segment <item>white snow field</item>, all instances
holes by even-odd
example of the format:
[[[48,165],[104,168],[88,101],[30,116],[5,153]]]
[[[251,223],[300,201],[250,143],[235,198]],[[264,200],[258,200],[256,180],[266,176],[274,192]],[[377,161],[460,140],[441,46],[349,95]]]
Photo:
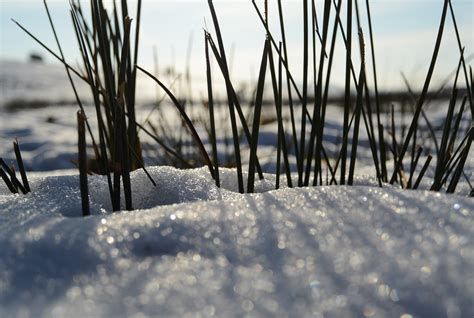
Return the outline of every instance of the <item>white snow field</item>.
[[[419,190],[415,191],[400,190],[394,187],[375,188],[367,178],[359,178],[355,187],[334,186],[266,191],[272,188],[273,176],[258,185],[258,194],[235,194],[235,170],[224,170],[222,177],[225,190],[216,188],[206,169],[180,170],[168,167],[151,167],[150,172],[159,186],[154,189],[142,171],[132,173],[135,212],[110,213],[106,180],[101,177],[90,177],[92,217],[80,218],[80,196],[78,175],[48,177],[31,175],[32,193],[25,196],[8,194],[5,187],[0,187],[0,317],[339,317],[473,317],[474,311],[474,201],[467,197]]]

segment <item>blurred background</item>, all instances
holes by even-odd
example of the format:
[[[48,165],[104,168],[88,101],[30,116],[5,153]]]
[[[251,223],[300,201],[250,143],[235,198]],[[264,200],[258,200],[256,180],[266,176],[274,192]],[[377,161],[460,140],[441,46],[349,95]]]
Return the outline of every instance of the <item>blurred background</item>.
[[[56,60],[10,20],[15,19],[51,48],[57,50],[42,0],[0,0],[0,105],[16,98],[38,98],[59,102],[72,99],[72,93],[63,69]],[[214,31],[206,0],[143,0],[142,25],[140,35],[139,64],[155,73],[168,84],[189,69],[193,84],[193,94],[197,97],[204,95],[205,64],[203,30],[207,26]],[[414,89],[418,90],[422,87],[436,38],[443,2],[439,0],[379,0],[371,2],[379,85],[381,90],[400,90],[405,88],[400,72],[408,77]],[[227,50],[231,60],[231,74],[234,82],[244,86],[255,82],[261,57],[265,33],[251,2],[247,0],[223,0],[214,2],[218,13]],[[295,78],[301,78],[302,62],[302,0],[288,0],[283,3],[289,49],[290,66]],[[48,4],[62,44],[66,58],[73,65],[79,64],[79,53],[70,18],[68,0],[49,0]],[[452,21],[448,17],[446,31],[433,81],[434,85],[441,83],[456,67],[459,55]],[[453,4],[467,60],[472,58],[474,39],[474,0],[453,0]],[[336,48],[336,53],[332,79],[334,89],[343,87],[344,67],[344,49],[340,43]],[[156,98],[156,89],[149,79],[139,78],[139,99],[146,101]],[[279,36],[277,1],[271,0],[269,6],[271,27],[275,36]],[[359,1],[361,20],[366,21],[365,1]],[[322,21],[323,2],[317,0],[318,19]],[[129,9],[132,18],[136,11],[136,1],[131,0]],[[368,28],[365,23],[362,28],[368,40]],[[83,1],[83,7],[88,9],[88,1]],[[357,49],[354,53],[354,61],[358,59]],[[104,1],[111,8],[113,1]],[[263,7],[263,0],[256,3]],[[173,89],[180,90],[177,84]]]

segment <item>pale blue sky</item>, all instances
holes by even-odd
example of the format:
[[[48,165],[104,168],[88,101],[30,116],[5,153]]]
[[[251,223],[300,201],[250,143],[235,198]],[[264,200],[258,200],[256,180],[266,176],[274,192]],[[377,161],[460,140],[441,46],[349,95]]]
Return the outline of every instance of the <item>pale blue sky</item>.
[[[425,75],[435,40],[443,3],[443,0],[371,0],[379,76],[382,86],[401,86],[400,71],[404,72],[421,87],[420,81]],[[192,71],[196,78],[204,76],[204,54],[202,29],[206,19],[208,26],[212,29],[211,21],[206,0],[193,1],[189,0],[144,0],[139,63],[149,68],[153,67],[153,46],[158,47],[159,65],[164,66],[174,63],[179,71],[184,69],[188,39],[192,34],[193,40]],[[215,3],[228,51],[235,47],[233,77],[242,80],[247,80],[255,77],[262,51],[264,38],[264,31],[257,17],[250,0],[222,0]],[[49,61],[54,62],[39,46],[10,21],[10,17],[17,20],[52,47],[56,48],[41,0],[0,0],[0,60],[26,60],[30,51],[41,52]],[[284,1],[287,31],[292,69],[296,76],[300,73],[301,65],[302,45],[301,0]],[[77,47],[73,34],[69,17],[67,0],[50,0],[48,2],[68,60],[77,60]],[[452,0],[455,10],[467,56],[474,53],[474,0]],[[438,70],[438,80],[451,71],[457,64],[458,54],[451,19],[448,19]],[[343,51],[340,45],[336,51],[336,61],[334,74],[343,74]],[[271,12],[276,13],[276,0],[269,0]],[[359,0],[362,13],[365,13],[365,0]],[[318,1],[318,15],[322,14],[322,1]],[[334,82],[341,82],[342,76],[335,75]],[[277,22],[277,14],[271,14],[270,18]],[[135,1],[131,1],[131,16],[133,11]],[[275,34],[279,35],[277,25],[274,26]],[[368,37],[366,24],[363,28]]]

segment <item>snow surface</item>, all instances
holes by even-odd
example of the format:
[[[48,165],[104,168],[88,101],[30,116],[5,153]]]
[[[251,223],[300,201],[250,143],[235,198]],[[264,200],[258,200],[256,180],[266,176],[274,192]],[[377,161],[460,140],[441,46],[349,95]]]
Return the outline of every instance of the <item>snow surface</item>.
[[[166,167],[152,167],[150,172],[159,185],[154,189],[141,171],[132,173],[135,212],[110,213],[106,181],[98,176],[90,178],[92,217],[80,218],[80,199],[77,175],[46,177],[42,175],[32,176],[32,193],[25,196],[8,194],[4,187],[0,187],[0,317],[257,317],[473,317],[474,310],[474,201],[470,198],[426,191],[406,191],[392,187],[378,188],[360,178],[358,187],[331,186],[270,191],[273,176],[258,184],[259,194],[235,194],[235,171],[223,170],[224,189],[216,189],[206,169],[182,170]]]
[[[356,187],[324,187],[274,190],[275,175],[266,173],[265,180],[256,184],[257,194],[237,194],[236,170],[221,169],[222,189],[216,188],[206,168],[183,170],[166,167],[150,167],[149,171],[159,186],[153,187],[142,171],[132,173],[133,198],[136,211],[112,213],[106,179],[96,176],[89,178],[92,217],[81,218],[79,179],[75,170],[43,171],[75,168],[71,161],[77,158],[76,107],[59,106],[8,113],[0,104],[0,155],[10,164],[14,158],[11,143],[18,136],[26,168],[44,172],[29,173],[33,192],[27,195],[12,195],[0,182],[0,317],[331,317],[474,317],[474,201],[466,196],[471,189],[462,177],[455,195],[425,191],[409,191],[387,186],[378,189],[365,129],[361,128],[358,152]],[[3,102],[16,99],[56,101],[73,99],[62,69],[48,66],[0,63],[0,96]],[[259,158],[265,171],[275,172],[277,124],[270,121],[261,127],[259,138]],[[330,106],[327,113],[324,144],[330,157],[336,157],[341,135],[341,110]],[[224,160],[230,134],[225,112],[217,112],[220,155]],[[165,102],[161,110],[166,116],[169,133],[180,132],[181,122],[175,109]],[[439,137],[447,107],[430,107],[429,115]],[[156,143],[141,133],[141,141],[154,151],[144,153],[146,164],[159,164]],[[154,106],[143,104],[137,110],[137,119],[142,123],[152,113],[156,117]],[[474,169],[474,148],[463,171],[471,180]],[[434,172],[433,163],[419,189],[428,189]],[[203,127],[197,126],[204,143],[209,148]],[[155,86],[149,86],[147,98],[155,98]],[[265,108],[262,116],[272,116],[274,108]],[[248,158],[248,148],[243,146],[243,165]],[[45,82],[55,84],[54,90],[45,90]],[[462,124],[463,130],[471,125],[468,117]],[[90,121],[93,131],[98,131],[92,115]],[[86,105],[86,114],[94,114],[94,109]],[[290,163],[294,168],[295,158],[290,155]],[[43,84],[38,77],[48,76]]]

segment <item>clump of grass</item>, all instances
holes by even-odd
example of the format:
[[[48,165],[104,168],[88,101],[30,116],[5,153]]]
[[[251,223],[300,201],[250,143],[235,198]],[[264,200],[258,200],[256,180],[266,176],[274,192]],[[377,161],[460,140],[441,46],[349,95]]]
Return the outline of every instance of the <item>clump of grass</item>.
[[[3,181],[6,185],[11,193],[16,194],[20,192],[24,194],[31,192],[27,176],[22,158],[20,148],[17,139],[13,143],[14,150],[16,159],[16,163],[21,175],[21,182],[17,179],[15,165],[8,166],[6,162],[0,157],[0,175]]]
[[[76,101],[81,111],[81,117],[92,144],[94,157],[88,160],[96,162],[97,172],[107,177],[112,209],[116,211],[121,209],[121,184],[123,184],[125,207],[128,211],[133,209],[130,178],[130,172],[139,168],[145,169],[143,164],[141,144],[138,136],[135,115],[136,80],[141,8],[141,0],[138,1],[136,16],[134,41],[131,40],[132,20],[128,15],[128,5],[126,0],[122,1],[119,9],[114,1],[113,12],[106,11],[102,0],[91,1],[91,17],[86,17],[79,1],[70,3],[70,14],[82,60],[82,70],[77,70],[68,63],[65,58],[46,0],[44,4],[59,52],[58,54],[44,44],[18,22],[14,22],[55,57],[64,64],[68,77],[75,95]],[[87,115],[77,91],[72,77],[73,73],[89,85],[95,108],[95,115],[98,125],[98,131],[94,133],[91,128],[87,119]],[[153,184],[155,184],[147,172]]]
[[[265,15],[262,15],[254,0],[253,4],[267,34],[268,42],[272,44],[277,54],[276,58],[285,67],[287,84],[288,105],[291,116],[291,128],[286,130],[283,124],[278,124],[278,156],[281,150],[281,141],[287,138],[280,135],[282,131],[290,132],[289,139],[293,141],[290,151],[296,158],[297,186],[309,185],[312,173],[313,185],[322,184],[322,165],[327,166],[326,184],[353,184],[356,171],[357,150],[359,142],[359,131],[364,127],[367,134],[377,179],[381,187],[384,182],[398,183],[404,188],[417,188],[428,170],[433,156],[429,154],[429,147],[424,147],[419,120],[420,116],[424,118],[434,143],[438,144],[433,128],[427,118],[423,107],[430,93],[429,89],[444,32],[446,19],[449,7],[455,28],[461,56],[458,70],[464,70],[467,96],[464,97],[460,111],[454,117],[454,108],[458,101],[458,75],[456,75],[441,142],[436,152],[437,164],[434,183],[431,189],[439,191],[449,178],[452,182],[446,189],[451,193],[463,175],[462,171],[471,145],[471,131],[467,132],[455,151],[454,147],[460,130],[461,119],[464,115],[464,104],[472,99],[462,47],[452,6],[449,0],[444,2],[438,34],[430,66],[421,95],[415,99],[416,103],[413,108],[412,119],[407,131],[402,130],[401,145],[397,140],[396,132],[395,113],[392,113],[392,129],[387,133],[381,120],[383,114],[377,80],[376,59],[369,1],[365,2],[368,21],[374,90],[374,95],[371,94],[367,79],[365,52],[365,43],[361,26],[358,1],[347,1],[345,29],[341,20],[341,2],[324,1],[322,33],[317,24],[316,5],[315,1],[303,1],[302,7],[303,19],[303,61],[302,94],[296,86],[288,64],[284,21],[281,0],[278,4],[282,44],[277,47],[275,38],[268,25],[268,2],[264,1]],[[335,163],[331,164],[324,147],[324,125],[336,39],[339,29],[343,42],[346,55],[345,84],[345,100],[343,122],[342,142]],[[236,122],[233,113],[235,101],[232,97],[232,84],[226,72],[223,57],[225,52],[216,12],[212,1],[208,1],[219,45],[219,51],[214,50],[216,58],[221,60],[219,65],[226,81],[229,94],[228,103],[231,122]],[[261,123],[259,117],[260,107],[257,102],[254,107],[255,114],[250,139],[251,147],[247,191],[253,191],[254,158],[259,148],[255,145]],[[359,31],[361,62],[359,75],[357,78],[353,60],[352,28],[356,20]],[[273,72],[272,81],[276,106],[282,89]],[[315,93],[312,116],[309,116],[309,100],[308,87],[313,87]],[[300,106],[301,112],[300,126],[297,130],[294,118],[294,105]],[[386,164],[390,149],[395,163],[394,168],[390,175]],[[411,154],[410,169],[406,173],[403,163],[409,149]],[[417,166],[424,152],[427,157],[420,171],[416,177]],[[265,76],[260,75],[257,84],[257,90],[265,85]],[[313,84],[309,81],[310,59],[313,63]],[[233,139],[237,154],[240,146],[238,137],[234,134]],[[331,14],[334,14],[334,26],[330,42],[330,28]],[[278,179],[281,167],[278,157],[276,174]],[[240,180],[241,163],[237,161],[238,179]],[[356,90],[355,108],[351,94],[352,90]],[[272,70],[274,63],[270,49],[270,69]],[[206,33],[209,43],[213,44],[212,35]],[[391,145],[387,143],[386,134],[391,135]],[[296,101],[292,99],[293,93],[299,97]],[[375,96],[375,110],[371,105]],[[339,181],[335,176],[339,168]],[[287,174],[291,184],[291,172]],[[309,129],[309,140],[305,139]],[[239,181],[239,191],[243,189]],[[312,39],[309,32],[311,28]]]
[[[269,64],[278,126],[277,149],[276,188],[278,188],[281,169],[280,155],[283,149],[284,157],[291,153],[296,157],[296,171],[290,171],[288,159],[284,159],[288,185],[293,186],[292,172],[297,173],[297,186],[308,186],[312,175],[312,185],[323,184],[322,166],[326,166],[326,184],[353,184],[356,173],[356,164],[360,130],[366,129],[377,180],[381,187],[384,182],[399,183],[402,188],[417,188],[430,167],[432,156],[423,136],[419,118],[423,117],[436,148],[437,166],[432,190],[440,190],[449,178],[448,193],[458,184],[471,143],[471,132],[467,132],[455,151],[454,147],[460,130],[460,123],[464,113],[464,104],[472,99],[471,88],[468,80],[466,64],[453,9],[449,0],[444,3],[437,39],[429,69],[422,92],[414,101],[411,123],[407,131],[402,128],[400,145],[396,135],[397,127],[395,111],[392,106],[391,130],[387,131],[381,120],[383,113],[378,86],[373,30],[369,1],[365,2],[366,8],[374,90],[373,96],[367,80],[364,33],[361,27],[358,0],[347,1],[345,28],[341,19],[342,1],[324,1],[322,27],[319,29],[315,1],[302,1],[303,25],[303,42],[302,46],[303,68],[302,87],[298,89],[289,66],[282,3],[278,1],[279,20],[281,39],[279,46],[268,24],[268,2],[264,1],[264,15],[255,1],[251,1],[266,32],[265,47],[258,80],[256,84],[256,98],[253,107],[253,121],[250,129],[241,111],[240,104],[229,74],[222,34],[213,1],[208,1],[218,45],[214,44],[213,36],[206,30],[205,35],[208,88],[209,122],[213,125],[215,120],[213,112],[214,102],[209,62],[211,50],[225,80],[227,96],[228,114],[231,124],[239,193],[244,191],[241,145],[238,130],[238,118],[250,147],[249,169],[247,191],[253,192],[256,170],[262,179],[258,158],[258,135],[262,122],[260,117],[262,104],[261,98],[265,84],[265,72]],[[459,112],[454,117],[454,108],[458,101],[458,73],[455,80],[444,131],[440,145],[437,140],[436,134],[427,117],[423,107],[431,94],[429,89],[442,39],[449,7],[454,25],[461,55],[458,70],[463,69],[468,93]],[[328,103],[328,94],[338,32],[343,41],[345,53],[345,79],[344,112],[342,127],[342,140],[335,162],[331,163],[325,150],[324,139],[325,114]],[[291,128],[286,128],[281,117],[282,87],[281,73],[276,80],[274,57],[278,60],[280,66],[285,68]],[[357,22],[361,61],[358,77],[354,66],[352,33],[354,21]],[[218,185],[217,145],[214,126],[210,139],[213,156],[213,176]],[[300,127],[296,127],[295,106],[299,106],[301,111]],[[390,151],[395,164],[390,176],[387,166]],[[404,160],[410,148],[411,159],[408,172],[404,168]],[[423,153],[427,156],[417,176],[415,171]],[[313,105],[310,105],[309,87],[314,89]],[[308,78],[312,60],[313,82]],[[293,140],[289,148],[286,144],[287,139]],[[331,35],[330,23],[332,14],[333,27]],[[356,97],[351,96],[355,89]],[[375,109],[371,106],[374,99]],[[403,117],[409,116],[403,111]],[[309,131],[309,141],[306,137]],[[339,178],[336,177],[339,168]]]
[[[473,128],[467,129],[462,135],[462,123],[469,108],[471,119],[474,111],[472,99],[472,68],[468,76],[464,51],[450,0],[445,0],[436,41],[427,75],[419,97],[409,89],[413,101],[411,113],[402,106],[403,118],[412,117],[409,126],[398,135],[394,104],[390,112],[383,106],[377,80],[376,56],[369,0],[365,1],[368,32],[363,31],[358,0],[348,0],[344,13],[341,1],[324,0],[322,19],[318,19],[316,1],[303,0],[301,9],[303,18],[303,41],[301,49],[303,60],[301,87],[297,85],[290,67],[283,6],[281,0],[277,1],[280,39],[273,34],[269,24],[268,1],[264,1],[264,15],[255,1],[251,1],[265,30],[265,41],[259,74],[249,110],[252,120],[244,114],[241,97],[232,80],[219,19],[212,0],[208,1],[215,36],[206,29],[204,33],[207,85],[207,109],[209,116],[207,123],[211,156],[202,140],[191,114],[195,108],[186,106],[191,95],[189,68],[186,75],[188,86],[188,99],[181,100],[160,78],[137,65],[141,3],[139,0],[134,43],[131,39],[132,25],[126,1],[121,1],[121,18],[115,5],[111,14],[104,9],[102,1],[91,1],[92,18],[86,19],[78,2],[71,5],[71,15],[83,61],[83,71],[77,71],[66,62],[58,40],[59,55],[34,38],[64,64],[82,112],[80,123],[90,137],[96,161],[100,163],[102,173],[107,175],[113,210],[120,209],[120,183],[123,182],[126,208],[132,209],[130,171],[143,166],[138,129],[151,136],[165,151],[175,165],[191,167],[195,164],[185,158],[191,154],[198,154],[220,187],[218,150],[216,126],[216,105],[210,63],[216,62],[225,84],[226,103],[239,193],[255,191],[255,172],[263,180],[263,172],[259,158],[259,136],[263,120],[264,91],[269,77],[275,106],[275,119],[278,128],[277,141],[276,188],[280,188],[281,158],[289,187],[327,184],[352,185],[356,177],[361,130],[366,130],[376,177],[380,186],[397,183],[403,188],[417,189],[431,167],[432,157],[437,160],[431,190],[454,192],[462,176],[469,182],[463,171],[472,142]],[[425,111],[430,96],[430,87],[443,37],[449,11],[453,22],[460,56],[440,143]],[[155,81],[173,103],[183,120],[178,140],[171,145],[163,127],[156,127],[147,121],[142,125],[135,121],[136,75],[138,69]],[[345,56],[343,111],[341,141],[333,157],[329,157],[325,143],[326,112],[329,105],[329,91],[337,41],[342,42]],[[94,101],[98,125],[98,143],[92,132],[72,79],[73,73],[89,84]],[[244,156],[242,150],[246,143],[249,148],[247,185],[244,181]],[[185,128],[188,132],[196,150],[189,152],[183,148]],[[283,119],[283,94],[288,98],[289,123]],[[291,171],[290,154],[296,159],[296,171]],[[394,167],[391,172],[386,165],[390,157],[394,160]],[[355,66],[353,57],[359,51],[361,63]],[[371,73],[366,57],[370,45]],[[389,121],[388,125],[381,122],[385,111]],[[356,22],[359,50],[355,46]],[[435,144],[436,152],[431,154],[430,143]],[[53,32],[57,34],[48,11]],[[365,42],[364,33],[369,35],[370,41]],[[461,77],[467,89],[462,90]],[[391,105],[390,96],[384,104]],[[420,123],[420,117],[426,121],[424,125]],[[464,90],[467,96],[459,96]],[[418,166],[424,160],[420,172]],[[79,151],[84,157],[85,150]],[[81,135],[81,145],[85,137]]]

